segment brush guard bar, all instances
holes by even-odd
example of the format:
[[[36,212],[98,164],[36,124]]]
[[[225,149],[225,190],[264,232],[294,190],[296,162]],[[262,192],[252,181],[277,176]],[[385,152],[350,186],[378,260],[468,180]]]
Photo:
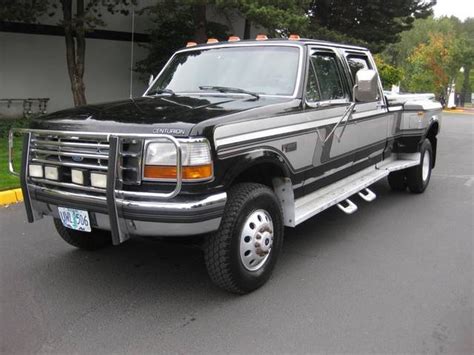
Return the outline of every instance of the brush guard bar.
[[[120,148],[124,139],[146,139],[150,141],[158,140],[156,141],[168,140],[175,146],[176,152],[176,170],[177,174],[175,187],[172,191],[155,193],[147,192],[147,196],[163,200],[167,200],[176,196],[180,193],[182,185],[182,147],[178,139],[172,136],[163,134],[125,134],[65,131],[14,128],[9,131],[8,142],[8,164],[10,173],[20,177],[20,180],[28,222],[31,223],[42,217],[37,215],[32,207],[31,197],[28,186],[28,165],[30,161],[30,145],[33,134],[45,134],[60,137],[97,138],[103,139],[109,143],[109,150],[107,172],[107,178],[106,195],[108,214],[110,221],[110,227],[114,244],[119,244],[129,238],[126,226],[124,224],[124,219],[119,216],[117,200],[117,196],[124,192],[122,189],[122,182],[119,177],[119,170]],[[17,133],[23,135],[23,148],[21,166],[21,171],[16,171],[15,169],[13,149],[14,145],[14,138]]]

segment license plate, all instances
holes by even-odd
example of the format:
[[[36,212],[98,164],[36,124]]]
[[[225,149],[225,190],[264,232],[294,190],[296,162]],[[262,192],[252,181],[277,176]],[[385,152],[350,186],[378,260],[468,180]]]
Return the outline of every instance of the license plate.
[[[58,207],[59,215],[63,225],[68,228],[75,230],[87,232],[91,232],[91,228],[89,216],[87,211],[79,210],[70,208]]]

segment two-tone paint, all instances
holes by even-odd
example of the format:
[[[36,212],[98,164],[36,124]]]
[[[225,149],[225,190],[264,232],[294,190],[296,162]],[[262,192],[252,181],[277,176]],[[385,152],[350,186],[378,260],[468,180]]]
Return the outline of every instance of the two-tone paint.
[[[40,117],[34,121],[33,128],[50,130],[83,131],[136,134],[169,134],[177,138],[192,137],[205,137],[211,145],[214,168],[213,180],[202,182],[183,182],[180,196],[205,196],[225,192],[235,181],[258,176],[263,183],[271,183],[274,176],[290,179],[295,199],[387,159],[394,152],[408,153],[417,151],[418,145],[430,132],[438,131],[439,104],[435,103],[428,110],[407,105],[405,109],[389,108],[379,81],[379,95],[377,101],[366,103],[356,103],[347,120],[340,124],[341,119],[354,101],[352,90],[354,83],[347,60],[349,55],[366,57],[371,68],[376,69],[371,53],[364,48],[310,40],[268,40],[206,45],[201,45],[178,52],[209,49],[225,46],[291,46],[299,48],[300,56],[297,83],[292,96],[262,95],[258,98],[243,94],[215,93],[211,92],[150,96],[145,92],[144,97],[111,103],[90,105],[62,111]],[[337,58],[343,81],[345,98],[313,104],[306,101],[305,92],[308,62],[312,53],[321,52],[332,52]],[[124,186],[124,190],[132,192],[154,192],[172,189],[173,183],[142,181],[140,184]]]

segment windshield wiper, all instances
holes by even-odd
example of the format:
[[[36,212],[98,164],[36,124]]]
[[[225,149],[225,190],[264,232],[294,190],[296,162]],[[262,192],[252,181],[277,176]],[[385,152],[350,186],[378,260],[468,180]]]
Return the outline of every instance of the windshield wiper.
[[[148,93],[149,96],[154,96],[163,94],[167,93],[165,94],[175,95],[175,92],[173,90],[164,88],[166,89],[157,89],[153,90]]]
[[[258,99],[259,99],[260,96],[256,93],[242,89],[238,88],[221,86],[199,86],[200,91],[201,90],[212,90],[225,93],[241,93],[245,94],[250,95]]]

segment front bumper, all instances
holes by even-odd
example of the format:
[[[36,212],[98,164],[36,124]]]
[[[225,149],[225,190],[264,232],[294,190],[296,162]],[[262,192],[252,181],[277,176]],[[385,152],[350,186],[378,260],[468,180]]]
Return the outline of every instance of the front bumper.
[[[167,201],[158,201],[150,197],[144,192],[139,199],[133,199],[124,191],[117,191],[115,200],[121,231],[124,235],[155,236],[191,236],[215,231],[219,226],[225,206],[227,196],[225,192],[205,196],[189,197],[179,196]],[[32,208],[37,216],[50,215],[59,219],[58,206],[87,210],[90,215],[92,226],[99,229],[112,230],[110,222],[108,202],[106,196],[102,196],[68,192],[28,183],[28,189],[30,193]]]

